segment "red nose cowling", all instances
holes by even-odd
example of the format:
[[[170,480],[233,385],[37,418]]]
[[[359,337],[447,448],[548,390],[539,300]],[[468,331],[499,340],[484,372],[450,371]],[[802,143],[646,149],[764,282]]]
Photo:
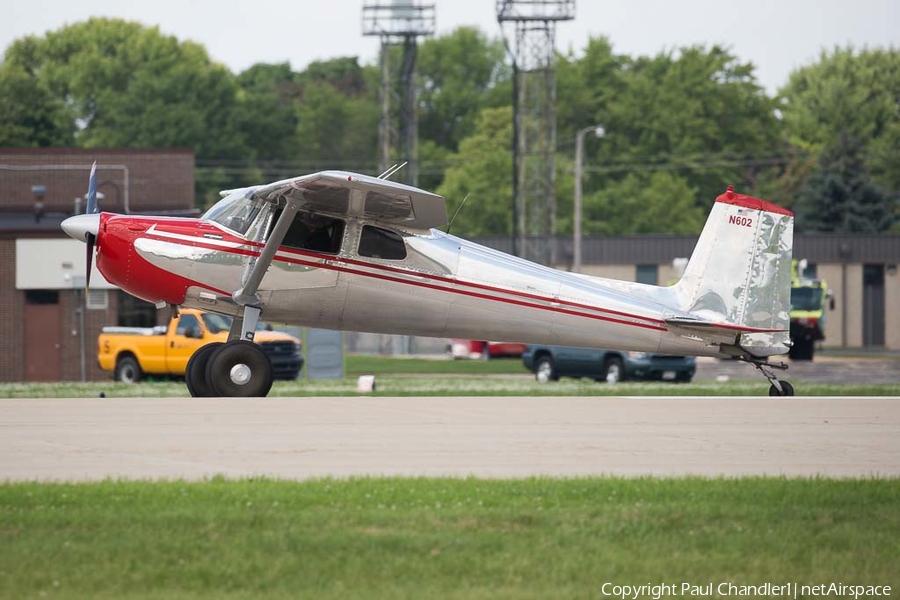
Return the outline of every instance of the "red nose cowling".
[[[198,285],[191,280],[167,271],[147,261],[135,250],[134,243],[139,238],[148,237],[147,230],[160,219],[153,218],[134,217],[102,213],[98,235],[96,264],[99,270],[109,282],[130,294],[149,302],[165,302],[171,304],[183,304],[188,286]]]

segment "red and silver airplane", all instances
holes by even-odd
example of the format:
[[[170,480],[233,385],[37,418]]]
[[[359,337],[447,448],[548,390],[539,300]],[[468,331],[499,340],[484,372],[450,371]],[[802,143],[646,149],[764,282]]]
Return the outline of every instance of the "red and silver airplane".
[[[521,342],[734,358],[753,364],[770,382],[769,395],[793,395],[792,385],[777,378],[773,370],[787,367],[769,360],[788,351],[793,214],[783,207],[729,190],[717,198],[683,276],[677,284],[666,287],[600,278],[552,269],[463,240],[436,229],[448,224],[443,197],[377,177],[339,171],[327,171],[221,193],[225,197],[198,219],[96,213],[96,178],[92,171],[87,204],[88,213],[66,219],[61,226],[73,238],[87,242],[89,271],[95,246],[97,268],[111,284],[158,306],[199,308],[235,317],[227,343],[205,345],[192,356],[185,379],[192,396],[266,396],[273,382],[268,358],[252,340],[258,319],[327,329],[470,339],[500,339]]]

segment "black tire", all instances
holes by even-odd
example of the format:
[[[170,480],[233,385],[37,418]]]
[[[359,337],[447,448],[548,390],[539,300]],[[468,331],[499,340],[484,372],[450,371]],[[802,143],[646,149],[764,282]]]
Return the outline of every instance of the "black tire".
[[[143,372],[136,358],[131,355],[126,355],[118,358],[115,369],[114,376],[115,381],[126,383],[135,383],[140,382],[143,377]]]
[[[782,391],[781,392],[776,388],[774,384],[770,386],[769,391],[769,396],[794,396],[794,388],[789,382],[785,381],[778,381],[782,387]]]
[[[693,375],[691,374],[686,373],[682,373],[677,376],[676,381],[679,383],[689,383],[692,381]]]
[[[235,340],[226,343],[217,349],[209,358],[206,369],[206,380],[211,386],[215,395],[225,397],[263,397],[267,395],[273,383],[273,372],[270,359],[258,345],[245,340]]]
[[[206,369],[210,358],[214,352],[224,345],[222,342],[215,342],[199,347],[192,355],[187,364],[185,372],[185,382],[189,392],[192,397],[212,397],[216,394],[206,377]]]
[[[560,378],[556,370],[552,358],[548,355],[541,355],[536,361],[534,367],[534,371],[536,379],[539,383],[547,383],[551,381],[556,381]]]
[[[604,366],[604,378],[607,383],[617,383],[626,380],[625,373],[624,364],[621,358],[614,356],[606,359]]]

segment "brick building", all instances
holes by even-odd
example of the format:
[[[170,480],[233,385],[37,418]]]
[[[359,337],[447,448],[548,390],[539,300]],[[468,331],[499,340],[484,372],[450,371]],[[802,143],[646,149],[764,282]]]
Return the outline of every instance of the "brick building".
[[[179,215],[194,214],[194,155],[190,149],[134,149],[0,148],[0,381],[46,381],[108,378],[96,365],[96,341],[101,328],[107,325],[151,325],[157,318],[154,306],[133,298],[111,286],[94,269],[89,297],[84,298],[85,246],[67,237],[59,227],[64,218],[84,211],[84,200],[91,163],[96,159],[100,210],[113,212]]]

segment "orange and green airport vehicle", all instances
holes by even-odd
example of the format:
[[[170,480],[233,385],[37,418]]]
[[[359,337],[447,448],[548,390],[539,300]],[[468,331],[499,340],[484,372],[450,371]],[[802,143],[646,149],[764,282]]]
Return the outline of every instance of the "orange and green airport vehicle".
[[[806,259],[799,261],[794,260],[792,264],[792,278],[790,308],[790,335],[793,344],[788,355],[793,360],[813,360],[816,343],[825,339],[827,310],[834,310],[835,304],[833,294],[824,280],[806,277],[804,273],[806,269]]]

